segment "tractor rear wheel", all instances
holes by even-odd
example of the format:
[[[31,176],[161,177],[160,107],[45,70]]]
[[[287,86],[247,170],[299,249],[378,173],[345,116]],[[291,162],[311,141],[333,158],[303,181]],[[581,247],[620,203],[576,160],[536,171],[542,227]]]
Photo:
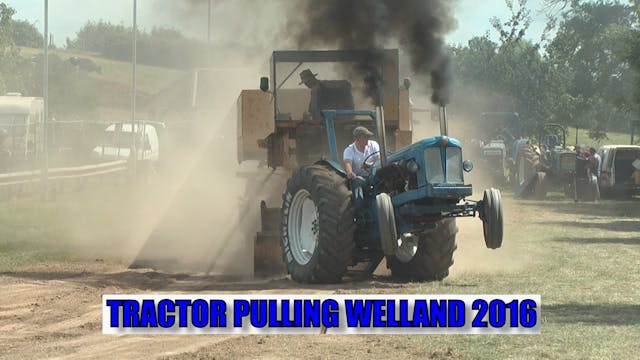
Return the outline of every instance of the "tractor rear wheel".
[[[347,186],[347,181],[333,170],[321,165],[302,166],[295,171],[289,180],[283,198],[281,221],[281,241],[283,256],[288,272],[294,281],[304,283],[335,283],[340,282],[351,260],[354,245],[353,238],[355,227],[351,193]]]
[[[516,159],[515,178],[513,182],[514,184],[514,193],[516,197],[523,198],[527,198],[533,195],[533,190],[535,185],[537,173],[537,168],[540,162],[540,156],[536,152],[533,146],[529,144],[522,146],[517,155]]]
[[[420,236],[415,254],[411,260],[407,262],[400,261],[396,256],[387,256],[387,264],[394,277],[402,280],[419,281],[438,281],[443,279],[449,275],[449,269],[453,263],[453,254],[457,248],[456,241],[456,236],[458,229],[454,218],[447,218],[437,222],[435,229]]]
[[[580,184],[577,187],[577,194],[578,199],[585,201],[591,202],[595,202],[600,198],[600,194],[598,182],[596,176],[592,176],[587,180],[578,183]]]
[[[537,175],[536,179],[533,184],[533,194],[535,199],[538,200],[545,200],[547,195],[547,186],[548,186],[546,178],[546,173],[542,172],[538,172]]]

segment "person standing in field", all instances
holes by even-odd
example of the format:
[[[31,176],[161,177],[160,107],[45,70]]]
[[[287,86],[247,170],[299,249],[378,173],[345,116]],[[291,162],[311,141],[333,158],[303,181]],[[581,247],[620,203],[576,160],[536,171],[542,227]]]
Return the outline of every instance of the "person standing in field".
[[[602,160],[601,156],[597,153],[595,148],[592,147],[588,150],[590,150],[590,160],[592,164],[592,169],[593,174],[597,177],[598,181],[600,178],[601,166]]]

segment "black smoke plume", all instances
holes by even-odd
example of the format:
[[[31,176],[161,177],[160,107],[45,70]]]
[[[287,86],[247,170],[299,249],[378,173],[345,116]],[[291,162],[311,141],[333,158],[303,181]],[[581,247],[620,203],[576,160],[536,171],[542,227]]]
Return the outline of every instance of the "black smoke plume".
[[[452,0],[307,0],[299,4],[299,8],[292,12],[286,31],[294,36],[299,48],[327,47],[345,50],[382,48],[391,44],[398,44],[410,57],[412,71],[418,76],[430,77],[433,92],[432,101],[439,105],[446,105],[449,101],[450,72],[449,58],[445,51],[443,36],[455,27],[455,20],[452,16]],[[367,86],[375,86],[380,76],[377,72],[379,59],[372,56],[364,63],[358,64],[356,68],[364,76]]]

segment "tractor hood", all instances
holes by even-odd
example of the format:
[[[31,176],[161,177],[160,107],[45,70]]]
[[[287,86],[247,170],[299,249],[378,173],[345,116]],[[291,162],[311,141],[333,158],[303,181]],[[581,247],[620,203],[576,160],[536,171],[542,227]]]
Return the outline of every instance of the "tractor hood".
[[[414,174],[409,186],[410,191],[405,192],[393,198],[395,205],[416,199],[431,197],[437,198],[458,199],[471,195],[472,191],[471,186],[464,184],[462,153],[461,145],[458,140],[444,136],[438,136],[419,141],[388,156],[389,164],[396,163]],[[380,164],[378,162],[374,170],[377,178]]]
[[[398,161],[403,159],[407,159],[424,154],[425,149],[435,147],[454,147],[461,148],[461,143],[456,139],[446,136],[437,136],[421,140],[398,151],[388,156],[389,162]]]

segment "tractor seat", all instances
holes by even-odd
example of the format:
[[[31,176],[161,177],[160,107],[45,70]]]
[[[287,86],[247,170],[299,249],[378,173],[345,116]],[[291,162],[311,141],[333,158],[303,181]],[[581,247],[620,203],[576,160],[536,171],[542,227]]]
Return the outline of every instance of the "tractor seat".
[[[559,140],[557,135],[553,135],[547,135],[545,143],[550,148],[555,148],[555,147],[560,145]]]
[[[309,107],[309,112],[315,120],[322,120],[321,110],[335,109],[354,110],[354,103],[350,81],[344,80],[321,80],[317,86],[312,89]]]

